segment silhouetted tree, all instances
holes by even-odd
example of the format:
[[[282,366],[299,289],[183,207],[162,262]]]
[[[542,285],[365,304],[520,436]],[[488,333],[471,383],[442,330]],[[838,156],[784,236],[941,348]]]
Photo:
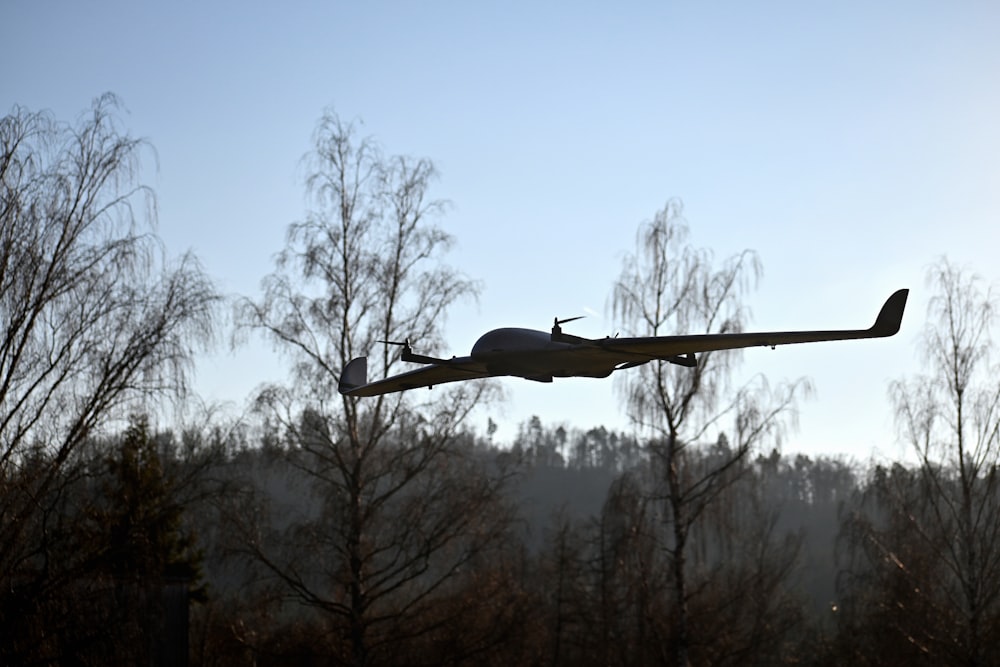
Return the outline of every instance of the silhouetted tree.
[[[0,563],[0,634],[5,637],[0,654],[30,646],[36,659],[49,659],[56,639],[33,626],[47,596],[69,585],[71,578],[57,574],[51,526],[61,518],[66,489],[77,480],[80,447],[141,401],[154,408],[156,399],[184,389],[194,347],[209,338],[215,292],[191,254],[169,263],[152,231],[156,219],[153,192],[137,180],[144,143],[123,133],[116,120],[117,99],[105,94],[74,126],[56,121],[49,114],[16,107],[0,121]]]
[[[890,466],[877,466],[871,471],[864,487],[844,515],[841,533],[845,546],[840,556],[843,568],[838,580],[838,598],[835,616],[839,625],[833,653],[837,663],[878,665],[889,664],[937,665],[944,664],[965,664],[951,660],[941,651],[942,629],[955,627],[956,618],[944,608],[936,608],[934,590],[940,577],[946,576],[940,562],[912,527],[913,523],[929,515],[928,488],[919,469],[914,470],[897,463]]]
[[[594,531],[591,570],[593,577],[594,605],[592,639],[598,642],[590,647],[599,664],[663,664],[670,660],[669,626],[674,614],[667,597],[669,574],[658,553],[659,547],[656,505],[650,499],[638,474],[624,473],[618,477],[609,491]]]
[[[475,286],[439,260],[453,240],[431,221],[444,210],[444,203],[427,197],[434,170],[430,160],[384,155],[372,139],[358,139],[354,127],[328,111],[318,123],[307,185],[316,205],[304,221],[292,224],[275,272],[266,278],[261,301],[243,300],[239,314],[245,327],[264,331],[294,361],[292,385],[265,387],[256,398],[261,411],[285,430],[291,444],[289,461],[299,468],[320,500],[315,514],[302,517],[280,537],[281,553],[251,530],[246,531],[250,551],[305,605],[321,611],[349,649],[337,658],[356,665],[402,661],[407,642],[427,641],[446,624],[440,610],[448,608],[452,621],[470,610],[442,601],[460,599],[484,609],[485,599],[457,596],[457,588],[480,559],[501,558],[508,522],[501,495],[507,472],[487,467],[464,437],[463,419],[493,386],[482,382],[463,383],[417,395],[403,393],[360,399],[338,395],[338,376],[351,358],[382,350],[370,359],[369,372],[378,377],[389,373],[400,360],[395,349],[377,342],[409,340],[431,353],[441,343],[441,326],[449,305],[475,293]],[[482,635],[469,637],[456,651],[481,650]]]
[[[125,579],[153,576],[180,577],[194,581],[199,579],[199,557],[191,535],[182,531],[183,508],[174,493],[175,480],[170,476],[160,451],[161,445],[150,431],[147,416],[133,416],[119,441],[112,444],[103,459],[106,469],[99,495],[102,501],[90,518],[95,528],[103,534],[99,541],[107,550],[102,565],[112,575]]]
[[[552,527],[541,556],[541,576],[537,583],[544,602],[541,606],[542,622],[547,626],[547,662],[552,665],[569,664],[579,664],[587,654],[584,647],[589,641],[586,635],[589,629],[586,618],[587,608],[586,580],[584,576],[584,546],[579,528],[564,514],[560,512],[553,517]]]
[[[992,290],[983,287],[982,280],[942,259],[928,271],[928,285],[934,289],[921,346],[927,372],[911,379],[894,382],[890,389],[901,437],[919,457],[920,468],[910,473],[894,467],[890,475],[880,470],[871,483],[868,510],[851,516],[848,524],[855,546],[866,556],[865,567],[853,573],[881,595],[876,605],[867,600],[864,608],[880,610],[880,616],[863,620],[868,626],[881,628],[881,642],[891,638],[917,647],[926,661],[936,664],[981,665],[990,663],[1000,643],[1000,479],[996,470],[1000,459],[1000,369],[993,362],[991,332],[996,306]]]
[[[657,497],[665,503],[665,521],[670,525],[670,538],[665,547],[671,561],[674,592],[674,662],[680,666],[688,665],[691,641],[687,612],[692,593],[687,566],[689,532],[702,513],[734,479],[742,461],[755,446],[777,435],[782,425],[781,416],[792,408],[797,395],[807,387],[803,380],[771,389],[762,377],[736,388],[730,388],[731,372],[738,357],[737,350],[703,352],[694,368],[681,367],[657,359],[621,377],[619,384],[628,415],[637,426],[650,435],[649,450],[660,477]],[[626,335],[661,335],[736,332],[742,329],[748,314],[742,299],[761,271],[757,256],[746,250],[716,267],[710,252],[687,245],[687,231],[678,202],[671,202],[638,230],[636,254],[627,256],[611,297],[611,309]],[[730,432],[730,451],[708,466],[691,466],[689,450],[717,432]]]
[[[201,555],[192,533],[183,524],[185,493],[178,485],[184,481],[171,474],[163,442],[150,432],[147,416],[133,416],[123,433],[96,447],[97,459],[92,467],[100,483],[79,500],[86,510],[77,518],[74,531],[82,534],[77,544],[90,566],[80,574],[86,577],[108,580],[110,588],[104,602],[111,608],[105,620],[92,628],[102,647],[94,664],[109,663],[154,664],[169,653],[187,661],[187,605],[192,598],[204,602],[206,592],[201,577]],[[91,624],[97,619],[84,617],[80,624]],[[177,593],[177,599],[167,600],[170,593]]]
[[[746,456],[728,475],[732,477],[694,525],[689,536],[689,571],[699,587],[699,595],[692,596],[690,610],[692,663],[722,665],[774,664],[795,658],[795,633],[803,622],[803,597],[795,588],[795,574],[803,537],[799,531],[781,526],[781,506],[769,501],[769,490]],[[701,470],[712,469],[733,455],[722,436],[714,447],[691,452],[689,464]]]
[[[837,606],[836,579],[837,565],[836,560],[837,538],[846,504],[852,503],[859,486],[856,468],[843,460],[824,457],[812,458],[800,454],[791,459],[783,458],[776,449],[768,457],[759,456],[756,463],[757,484],[764,497],[764,506],[777,514],[777,528],[779,532],[790,533],[801,537],[799,586],[802,592],[811,602],[808,616],[816,622],[815,632],[828,633],[834,629],[831,609]]]

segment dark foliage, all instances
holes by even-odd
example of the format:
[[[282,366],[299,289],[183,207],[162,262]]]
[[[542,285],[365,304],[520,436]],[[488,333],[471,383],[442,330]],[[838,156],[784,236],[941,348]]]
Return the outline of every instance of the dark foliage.
[[[140,419],[115,438],[89,446],[83,473],[65,481],[61,504],[49,513],[46,576],[33,579],[32,594],[6,598],[3,618],[19,633],[4,642],[5,663],[94,664],[141,662],[163,650],[166,574],[182,571],[193,578],[184,589],[193,600],[189,636],[191,661],[199,665],[334,664],[351,660],[351,647],[331,613],[306,601],[257,558],[246,558],[246,518],[256,517],[262,543],[293,564],[302,582],[323,582],[334,559],[300,542],[311,521],[338,522],[324,510],[324,495],[310,492],[309,475],[287,454],[275,433],[232,430],[228,443],[209,433],[150,437]],[[967,664],[945,649],[964,621],[939,605],[949,576],[908,525],[930,510],[928,481],[919,468],[877,466],[866,472],[836,459],[785,458],[774,452],[752,460],[692,529],[689,567],[694,596],[690,606],[690,657],[696,664],[921,664]],[[520,482],[508,488],[507,499],[522,517],[489,552],[471,553],[408,611],[393,606],[394,595],[383,597],[386,641],[372,642],[369,664],[477,664],[658,665],[674,656],[673,610],[670,560],[657,545],[663,509],[644,489],[652,472],[644,456],[628,471],[571,467],[536,459],[521,462]],[[510,460],[510,450],[469,435],[460,447],[486,471],[499,474],[495,460]],[[1000,647],[997,616],[986,612],[979,639],[987,652]],[[596,506],[577,486],[586,479],[605,502]],[[694,458],[718,456],[716,446],[689,449]],[[929,588],[912,586],[915,579],[931,583]]]

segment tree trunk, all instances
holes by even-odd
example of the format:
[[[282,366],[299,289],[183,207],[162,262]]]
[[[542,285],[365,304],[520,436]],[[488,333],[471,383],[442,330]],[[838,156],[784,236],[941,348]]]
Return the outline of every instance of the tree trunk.
[[[356,667],[365,667],[368,663],[368,649],[366,644],[365,611],[365,576],[362,549],[363,520],[362,515],[362,496],[360,448],[356,436],[352,445],[354,459],[349,482],[351,507],[350,512],[349,555],[351,608],[350,621],[350,635],[352,655],[352,664]]]
[[[669,438],[667,457],[668,492],[673,524],[674,545],[672,551],[675,602],[676,606],[675,637],[675,667],[689,667],[689,650],[688,615],[686,581],[686,546],[688,534],[685,512],[685,506],[678,469],[677,436],[672,433]]]

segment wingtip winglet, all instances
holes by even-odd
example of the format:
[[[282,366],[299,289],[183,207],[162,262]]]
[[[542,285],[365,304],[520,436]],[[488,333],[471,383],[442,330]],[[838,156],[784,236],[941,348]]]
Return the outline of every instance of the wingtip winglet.
[[[891,295],[883,305],[874,324],[870,330],[873,337],[887,337],[895,335],[900,329],[909,290],[901,289]]]
[[[338,391],[342,394],[349,394],[354,390],[367,384],[367,357],[358,357],[350,361],[343,370],[338,385]]]

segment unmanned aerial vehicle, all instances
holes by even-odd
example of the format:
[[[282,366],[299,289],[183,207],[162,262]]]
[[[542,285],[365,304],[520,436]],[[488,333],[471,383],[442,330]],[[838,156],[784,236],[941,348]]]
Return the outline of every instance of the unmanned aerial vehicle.
[[[468,356],[445,359],[413,353],[409,341],[389,344],[402,345],[402,361],[426,364],[420,368],[371,382],[367,379],[367,357],[354,358],[344,369],[339,382],[339,393],[356,397],[366,397],[472,379],[500,376],[514,376],[540,382],[552,382],[555,377],[607,377],[613,372],[639,366],[657,359],[688,367],[696,367],[698,353],[729,349],[840,340],[890,337],[899,331],[908,293],[908,289],[901,289],[890,296],[883,305],[873,325],[869,329],[746,333],[731,333],[590,339],[564,333],[561,325],[580,318],[556,319],[550,332],[521,328],[503,328],[492,330],[478,339]]]

